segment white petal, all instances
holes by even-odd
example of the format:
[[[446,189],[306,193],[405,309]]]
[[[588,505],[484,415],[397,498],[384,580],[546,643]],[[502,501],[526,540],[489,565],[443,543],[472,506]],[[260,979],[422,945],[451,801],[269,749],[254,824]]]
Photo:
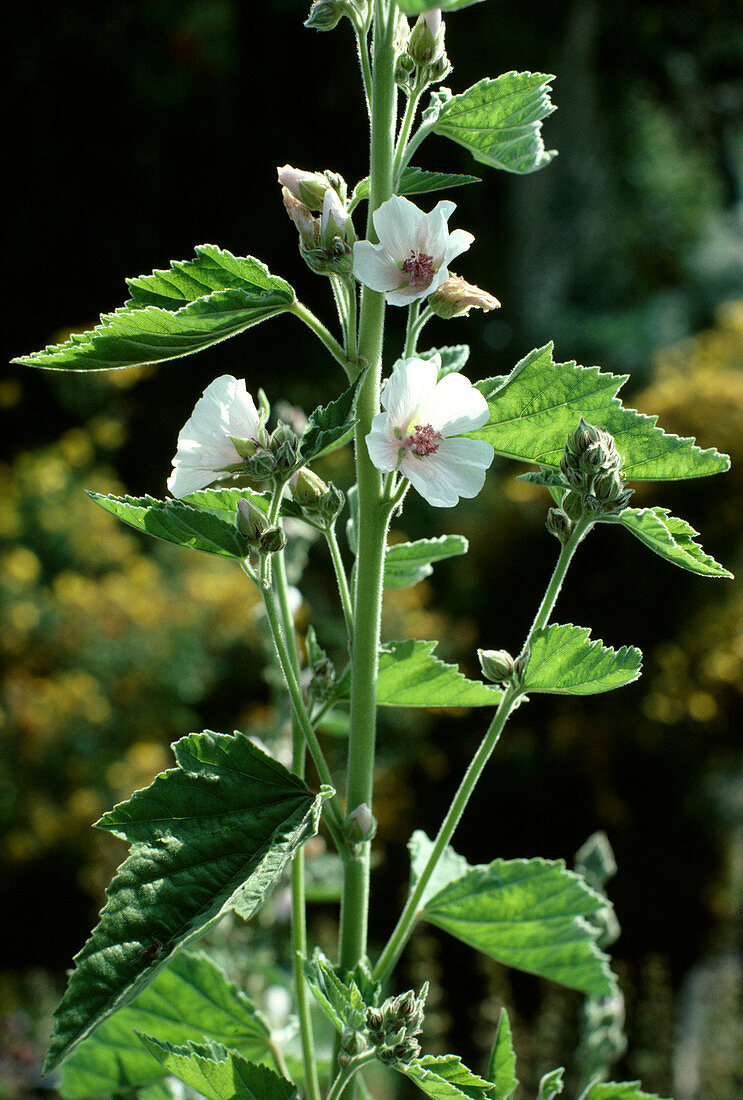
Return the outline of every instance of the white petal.
[[[402,470],[420,494],[431,504],[438,507],[450,507],[455,505],[460,497],[471,498],[477,495],[483,487],[486,471],[493,459],[493,448],[483,441],[458,438],[443,440],[435,454],[418,459],[409,453],[401,464]]]
[[[387,410],[391,427],[396,428],[405,434],[412,419],[417,416],[420,408],[435,389],[438,367],[433,361],[411,358],[398,361],[395,365],[393,371],[384,388],[381,399],[382,407]]]
[[[217,476],[212,469],[206,469],[180,464],[175,465],[172,473],[167,482],[167,487],[172,496],[179,499],[185,497],[198,490],[206,488],[214,482]]]
[[[443,261],[444,265],[448,266],[454,258],[467,251],[474,240],[474,236],[467,231],[460,229],[456,229],[450,234]]]
[[[446,221],[456,208],[456,204],[449,200],[442,200],[437,205],[427,216],[425,240],[421,241],[418,246],[421,250],[433,257],[434,266],[438,267],[445,262],[445,256],[448,242],[450,237]]]
[[[435,275],[432,283],[428,286],[416,289],[409,285],[405,285],[392,291],[388,291],[386,295],[386,300],[388,304],[400,306],[408,306],[414,301],[427,297],[438,284]],[[443,280],[448,277],[448,273],[444,272]]]
[[[373,224],[381,245],[398,264],[403,263],[410,255],[421,232],[425,233],[426,215],[408,199],[400,196],[394,196],[380,205],[373,215]]]
[[[354,244],[353,251],[353,273],[359,282],[373,290],[380,292],[390,291],[399,286],[406,278],[392,258],[387,253],[381,245],[374,245],[367,241],[359,241]]]
[[[452,372],[441,379],[421,410],[421,415],[437,430],[445,436],[452,436],[471,431],[484,425],[489,418],[489,408],[486,400],[482,394],[472,386],[469,379],[457,372]]]
[[[388,413],[382,413],[373,418],[371,431],[366,437],[367,448],[371,459],[374,465],[383,472],[389,472],[397,468],[399,457],[400,443],[392,433]]]

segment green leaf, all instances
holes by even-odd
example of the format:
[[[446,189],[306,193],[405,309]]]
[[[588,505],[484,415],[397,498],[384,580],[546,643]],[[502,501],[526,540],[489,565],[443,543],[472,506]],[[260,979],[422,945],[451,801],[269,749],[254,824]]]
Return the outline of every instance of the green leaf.
[[[401,543],[386,547],[384,573],[384,587],[389,588],[399,588],[415,585],[433,573],[432,563],[464,554],[468,551],[468,540],[461,535],[449,535],[431,539],[423,539],[410,543]]]
[[[182,500],[200,509],[229,515],[231,523],[234,525],[238,501],[242,498],[250,499],[267,515],[271,504],[270,494],[261,493],[246,487],[233,488],[227,487],[219,488],[213,487],[194,492]],[[302,510],[296,503],[282,496],[280,514],[285,517],[303,518]]]
[[[195,248],[196,260],[172,262],[170,268],[127,281],[132,297],[114,313],[101,315],[101,323],[90,331],[74,335],[65,343],[16,359],[16,363],[46,368],[72,370],[96,370],[118,368],[159,362],[192,354],[234,335],[267,318],[290,309],[295,299],[294,290],[283,279],[273,276],[263,264],[252,258],[240,258],[213,245],[202,245]]]
[[[216,1043],[199,1044],[191,1042],[179,1046],[139,1033],[142,1043],[153,1056],[158,1059],[167,1072],[175,1076],[208,1100],[297,1100],[297,1090],[293,1084],[267,1067],[249,1062],[234,1052]]]
[[[626,508],[610,522],[620,522],[636,537],[657,554],[673,564],[685,569],[704,576],[722,578],[732,578],[732,574],[703,551],[695,540],[698,533],[688,522],[671,515],[669,510],[659,507],[642,509]]]
[[[324,406],[320,406],[311,413],[308,426],[302,439],[301,448],[302,460],[307,463],[342,446],[351,439],[356,419],[353,414],[357,389],[362,375],[359,375],[351,385],[335,400]]]
[[[589,1085],[586,1091],[581,1094],[580,1100],[662,1100],[657,1094],[651,1094],[641,1090],[639,1081],[622,1083],[602,1082],[595,1082]]]
[[[439,381],[449,373],[461,371],[468,361],[470,353],[470,345],[460,344],[431,349],[422,353],[418,353],[418,357],[425,360],[431,359],[437,353],[441,358],[441,367],[438,374]]]
[[[89,497],[107,511],[132,527],[167,542],[219,556],[242,560],[247,555],[247,545],[237,532],[234,521],[228,522],[212,512],[203,510],[180,501],[160,500],[147,496],[140,498],[126,496],[120,497],[88,492]]]
[[[169,964],[133,1002],[105,1021],[70,1057],[63,1066],[60,1092],[70,1100],[103,1096],[135,1089],[166,1075],[167,1071],[141,1044],[134,1032],[145,1031],[154,1038],[179,1043],[207,1038],[230,1047],[246,1058],[257,1059],[266,1053],[270,1039],[270,1031],[249,999],[205,954],[182,951],[175,955]]]
[[[561,1067],[549,1072],[542,1077],[539,1084],[539,1090],[537,1096],[537,1100],[551,1100],[563,1091],[564,1085],[563,1078],[565,1070]]]
[[[470,866],[465,858],[456,853],[454,849],[447,845],[444,850],[421,896],[419,906],[422,911],[429,899],[438,893],[449,883],[462,877],[469,872]],[[408,843],[411,863],[411,875],[410,890],[414,889],[429,858],[434,844],[422,830],[415,830]]]
[[[595,944],[595,932],[583,918],[605,905],[605,899],[587,887],[579,876],[567,870],[563,862],[538,859],[495,860],[491,864],[472,867],[465,875],[449,883],[427,900],[421,911],[421,917],[489,956],[509,966],[545,977],[571,988],[599,997],[611,995],[616,988],[607,958]]]
[[[477,161],[513,173],[529,173],[544,167],[557,153],[545,150],[541,132],[542,121],[556,110],[549,97],[550,85],[555,76],[526,72],[508,72],[495,79],[483,79],[464,92],[449,99],[441,108],[432,130],[466,147]]]
[[[398,6],[404,14],[411,16],[419,14],[430,9],[431,5],[427,0],[396,0]],[[443,11],[453,11],[462,9],[480,1],[481,0],[442,0],[437,6]]]
[[[710,475],[729,468],[729,458],[712,448],[701,450],[692,439],[667,434],[655,425],[658,419],[624,407],[616,395],[628,377],[601,372],[598,367],[583,368],[574,362],[554,363],[551,343],[526,355],[506,379],[496,378],[477,384],[488,400],[490,416],[488,424],[470,435],[488,440],[498,454],[523,461],[558,467],[567,437],[576,428],[581,414],[592,424],[610,432],[624,461],[624,471],[631,480],[671,480]]]
[[[311,960],[306,960],[304,966],[306,978],[316,1000],[336,1029],[341,1033],[346,1027],[359,1030],[365,1026],[366,1006],[364,999],[355,981],[351,979],[347,982],[343,981],[320,950],[316,949]]]
[[[462,1063],[460,1058],[452,1055],[446,1055],[437,1057],[429,1056],[414,1060],[406,1065],[399,1064],[394,1067],[416,1083],[421,1090],[435,1100],[489,1100],[491,1084],[473,1073]]]
[[[204,933],[226,908],[236,908],[245,919],[260,906],[295,850],[316,831],[322,795],[314,797],[304,783],[255,747],[243,733],[230,736],[208,731],[184,737],[173,746],[178,766],[157,776],[151,785],[103,816],[97,825],[131,842],[131,851],[111,883],[99,923],[78,956],[66,992],[56,1012],[56,1025],[45,1068],[51,1070],[106,1018],[133,1000],[153,979],[179,947]]]
[[[525,691],[583,695],[606,692],[629,683],[640,677],[642,654],[635,646],[624,646],[617,650],[604,646],[600,640],[591,640],[589,629],[569,624],[553,624],[534,633],[522,683]]]
[[[489,1095],[488,1100],[509,1100],[519,1083],[516,1074],[516,1060],[513,1046],[510,1022],[506,1008],[502,1007],[500,1013],[487,1073],[488,1079],[494,1084],[494,1089]]]
[[[387,643],[380,649],[377,685],[377,704],[388,706],[455,707],[497,706],[503,693],[495,687],[467,679],[454,665],[445,663],[432,655],[437,642],[411,640]]]
[[[403,195],[420,194],[481,182],[480,178],[471,175],[446,173],[426,171],[416,167],[409,167],[404,170],[397,193]],[[362,200],[369,199],[369,178],[365,177],[357,184],[353,194],[353,205]]]

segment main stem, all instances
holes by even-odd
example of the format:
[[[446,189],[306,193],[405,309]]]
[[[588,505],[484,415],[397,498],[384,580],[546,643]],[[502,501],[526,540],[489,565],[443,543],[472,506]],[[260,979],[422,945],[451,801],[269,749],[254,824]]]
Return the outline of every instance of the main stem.
[[[368,366],[358,394],[356,412],[358,418],[355,441],[359,511],[358,549],[354,606],[357,612],[352,645],[352,678],[346,812],[350,812],[363,803],[372,806],[376,726],[376,682],[381,613],[383,566],[389,511],[383,500],[381,475],[369,458],[365,440],[379,407],[385,303],[384,295],[364,287],[361,303],[358,360]],[[390,0],[375,0],[370,152],[370,190],[367,238],[374,241],[372,214],[392,193],[396,105],[394,74],[394,12]],[[369,843],[365,843],[356,857],[345,864],[340,937],[340,965],[350,969],[366,952],[369,893]]]

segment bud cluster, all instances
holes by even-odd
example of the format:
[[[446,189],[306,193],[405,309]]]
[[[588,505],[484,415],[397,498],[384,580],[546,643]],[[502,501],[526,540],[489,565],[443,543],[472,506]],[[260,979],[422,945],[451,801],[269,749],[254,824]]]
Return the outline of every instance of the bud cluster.
[[[444,44],[445,27],[439,8],[434,7],[419,16],[412,30],[399,36],[398,51],[395,75],[396,83],[409,93],[415,90],[420,90],[430,84],[444,79],[452,69],[447,57]]]
[[[286,543],[286,536],[280,527],[269,524],[267,515],[252,499],[243,497],[237,502],[236,525],[238,532],[246,541],[249,548],[260,554],[269,554],[282,550]]]
[[[255,481],[260,481],[277,478],[283,482],[296,466],[299,458],[300,439],[290,426],[280,421],[270,435],[264,427],[260,426],[255,439],[247,440],[232,438],[233,444],[243,459],[242,467],[233,472],[243,473]]]
[[[305,172],[287,164],[277,169],[285,207],[298,232],[300,253],[310,269],[319,274],[349,276],[352,269],[352,248],[355,238],[352,222],[347,210],[347,185],[341,176],[328,170],[324,172]]]
[[[292,495],[295,501],[302,509],[303,514],[308,521],[328,526],[333,524],[345,504],[345,495],[332,483],[326,484],[320,477],[304,465],[296,472],[291,481]]]
[[[560,465],[560,471],[568,491],[561,502],[563,511],[568,520],[574,520],[585,514],[601,515],[619,513],[627,504],[633,491],[625,487],[626,478],[621,468],[623,460],[617,449],[610,433],[589,424],[581,417],[578,427],[568,437]],[[554,516],[551,522],[557,527],[561,522]]]
[[[510,684],[519,685],[530,651],[525,651],[516,659],[506,650],[477,650],[483,676],[491,682],[506,686]]]
[[[368,1008],[366,1014],[366,1026],[369,1039],[375,1048],[376,1055],[384,1064],[409,1063],[420,1055],[420,1045],[416,1037],[422,1030],[425,1002],[428,991],[428,983],[425,983],[418,995],[412,990],[386,1000],[381,1006]]]

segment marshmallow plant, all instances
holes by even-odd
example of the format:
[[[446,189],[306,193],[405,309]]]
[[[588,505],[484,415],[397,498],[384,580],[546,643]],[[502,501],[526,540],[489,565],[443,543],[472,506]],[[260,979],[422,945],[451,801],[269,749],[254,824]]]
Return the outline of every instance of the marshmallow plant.
[[[258,745],[250,732],[187,732],[173,747],[175,765],[101,818],[99,826],[130,842],[129,854],[113,879],[98,923],[78,956],[56,1018],[46,1069],[62,1066],[59,1088],[65,1097],[183,1095],[183,1085],[208,1098],[333,1100],[417,1091],[440,1100],[508,1100],[518,1087],[518,1064],[506,1008],[499,1013],[488,1063],[468,1068],[455,1053],[435,1057],[425,1051],[426,986],[400,993],[395,968],[417,924],[429,922],[485,955],[583,993],[580,1100],[647,1099],[639,1084],[606,1081],[623,1043],[621,994],[603,949],[617,933],[604,885],[612,870],[611,849],[599,833],[582,848],[575,871],[556,860],[525,858],[472,866],[456,845],[455,829],[513,710],[535,693],[587,695],[619,688],[639,676],[641,653],[630,644],[611,649],[579,625],[552,621],[558,596],[578,547],[598,524],[620,527],[670,563],[704,577],[730,577],[696,542],[694,528],[660,504],[631,507],[632,484],[706,476],[726,470],[727,457],[665,432],[616,397],[625,378],[554,359],[551,345],[528,351],[507,377],[488,377],[488,362],[468,359],[461,345],[433,348],[421,343],[427,321],[497,308],[497,299],[453,272],[478,245],[448,198],[434,202],[430,193],[469,185],[475,177],[423,170],[412,163],[423,141],[435,134],[462,144],[482,167],[521,174],[546,168],[553,156],[542,143],[541,124],[552,111],[547,74],[513,71],[456,92],[440,86],[449,73],[443,16],[466,19],[469,0],[452,0],[425,11],[425,0],[314,0],[306,26],[324,32],[349,22],[355,36],[369,121],[370,173],[350,190],[340,172],[279,168],[283,200],[309,271],[326,280],[330,316],[322,320],[301,303],[294,288],[259,262],[208,244],[196,247],[194,258],[130,281],[131,298],[92,330],[18,361],[34,367],[79,371],[122,368],[191,354],[282,315],[298,318],[328,353],[327,389],[301,429],[274,419],[261,380],[272,398],[277,375],[268,362],[246,381],[223,374],[207,387],[181,433],[163,498],[92,495],[94,502],[133,527],[188,549],[220,556],[260,592],[293,733],[290,767]],[[461,498],[477,498],[495,454],[527,465],[522,477],[545,490],[546,529],[555,538],[556,562],[520,651],[510,655],[495,631],[479,654],[483,679],[470,679],[435,657],[435,642],[380,639],[383,589],[415,584],[441,559],[466,553],[468,543],[456,533],[407,543],[387,540],[412,488],[430,509],[453,509]],[[469,707],[483,735],[435,836],[413,833],[408,898],[396,913],[394,897],[370,898],[370,857],[375,835],[375,733],[378,707]],[[291,1006],[256,1005],[193,944],[227,912],[250,921],[285,870],[291,881]],[[288,585],[285,555],[308,528],[325,543],[335,573],[345,646],[330,661],[321,631],[294,621],[299,595]],[[339,934],[327,957],[307,940],[304,844],[321,831],[340,874]],[[330,774],[322,725],[333,715],[347,715],[346,774]],[[345,446],[353,453],[353,485],[326,484],[315,468],[322,456]],[[367,943],[369,905],[384,906],[394,927],[386,944]],[[386,308],[408,310],[404,344],[383,340]],[[543,1100],[563,1091],[563,1069],[554,1069],[538,1087]]]

